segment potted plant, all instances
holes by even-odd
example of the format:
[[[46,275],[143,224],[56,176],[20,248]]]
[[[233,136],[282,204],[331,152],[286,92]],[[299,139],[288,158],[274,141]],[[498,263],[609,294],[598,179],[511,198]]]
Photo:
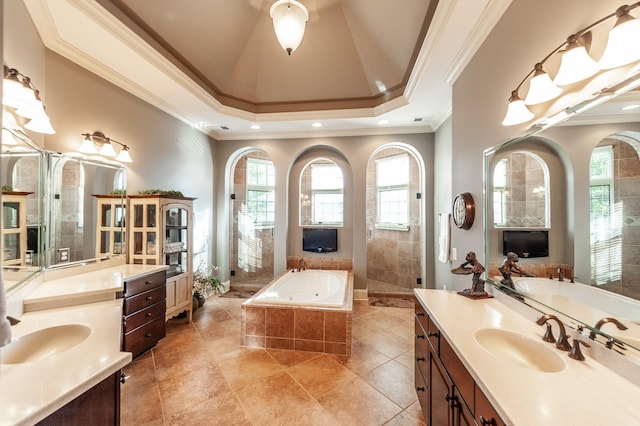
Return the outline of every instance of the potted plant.
[[[194,273],[193,280],[193,297],[198,301],[198,305],[201,306],[204,304],[206,297],[214,293],[218,293],[225,289],[219,278],[214,274],[219,268],[216,266],[201,264]]]

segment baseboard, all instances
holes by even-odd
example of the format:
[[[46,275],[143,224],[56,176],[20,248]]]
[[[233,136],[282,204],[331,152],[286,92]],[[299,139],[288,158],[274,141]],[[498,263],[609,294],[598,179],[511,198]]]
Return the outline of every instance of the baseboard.
[[[367,301],[368,299],[368,290],[366,289],[354,289],[354,300],[359,301]]]

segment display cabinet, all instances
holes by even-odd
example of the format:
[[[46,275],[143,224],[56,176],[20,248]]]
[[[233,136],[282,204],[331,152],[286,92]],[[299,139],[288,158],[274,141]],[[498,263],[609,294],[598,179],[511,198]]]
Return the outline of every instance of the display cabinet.
[[[3,266],[20,265],[30,265],[32,260],[32,253],[30,254],[27,249],[27,227],[26,208],[27,197],[32,192],[2,191],[2,243]]]
[[[166,298],[166,320],[186,311],[190,322],[192,314],[192,288],[193,278],[192,263],[193,251],[192,242],[193,198],[152,195],[128,195],[129,226],[128,261],[133,264],[168,265],[167,275]]]
[[[95,252],[96,258],[101,258],[108,255],[121,255],[126,253],[126,226],[125,222],[126,214],[126,208],[125,199],[120,195],[99,195],[95,194],[93,195],[97,200],[96,242],[96,248]]]

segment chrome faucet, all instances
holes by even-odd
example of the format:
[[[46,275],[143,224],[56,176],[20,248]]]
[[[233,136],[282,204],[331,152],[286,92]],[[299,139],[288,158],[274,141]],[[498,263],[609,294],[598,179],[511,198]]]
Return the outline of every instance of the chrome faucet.
[[[536,321],[537,324],[540,325],[546,324],[548,320],[552,319],[556,321],[558,325],[560,335],[556,342],[556,348],[567,351],[571,350],[571,345],[569,344],[568,339],[564,325],[555,315],[549,314],[545,314]],[[549,328],[548,328],[543,340],[551,342],[555,340],[552,335]]]
[[[590,339],[595,340],[596,334],[601,328],[605,323],[609,323],[610,322],[615,324],[619,331],[620,330],[626,330],[627,328],[626,326],[616,319],[611,317],[605,317],[597,322],[595,326],[592,330],[589,336]]]
[[[307,266],[305,261],[303,260],[305,259],[300,259],[298,265],[298,272],[306,270],[306,266]]]

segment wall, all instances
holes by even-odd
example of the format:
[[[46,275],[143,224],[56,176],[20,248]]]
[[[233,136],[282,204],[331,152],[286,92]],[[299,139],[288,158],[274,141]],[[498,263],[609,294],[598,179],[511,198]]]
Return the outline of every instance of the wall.
[[[339,242],[340,252],[331,256],[342,258],[352,257],[356,289],[366,289],[366,218],[364,213],[366,208],[366,169],[370,156],[380,147],[393,141],[410,145],[424,159],[426,166],[424,181],[426,209],[425,250],[427,283],[434,281],[433,245],[433,166],[434,134],[414,134],[409,135],[384,135],[328,138],[239,141],[225,141],[218,144],[215,162],[216,195],[218,206],[218,265],[229,265],[228,244],[229,181],[230,161],[249,148],[262,149],[274,163],[276,174],[276,206],[283,210],[276,211],[276,223],[274,231],[275,275],[285,271],[287,256],[301,254],[299,244],[301,233],[297,217],[297,179],[290,176],[300,176],[293,171],[297,166],[301,169],[304,157],[311,152],[332,159],[343,168],[345,183],[345,200],[350,206],[345,205],[345,212],[349,212],[351,217],[345,217],[345,225],[352,220],[351,232]]]
[[[128,144],[134,163],[127,164],[128,174],[128,191],[133,194],[143,189],[181,190],[184,195],[197,198],[194,205],[196,233],[195,252],[201,251],[208,261],[214,258],[216,231],[213,225],[216,221],[213,192],[214,161],[216,141],[178,120],[49,50],[45,49],[33,24],[21,1],[5,2],[4,12],[5,62],[29,76],[40,90],[56,134],[43,136],[39,134],[31,134],[43,148],[64,153],[76,151],[81,139],[81,133],[101,131],[113,139]]]
[[[538,1],[514,0],[484,43],[453,85],[452,151],[455,155],[451,171],[452,193],[470,191],[478,204],[474,226],[468,231],[452,229],[452,245],[482,252],[478,248],[483,246],[484,206],[480,205],[483,198],[483,150],[503,143],[520,134],[524,126],[504,127],[500,124],[506,111],[507,101],[511,92],[534,65],[572,33],[602,17],[612,13],[619,4],[615,2],[605,2],[574,0],[542,0]],[[561,145],[567,154],[570,163],[575,164],[587,149],[570,138],[561,142],[549,137]],[[570,218],[574,212],[587,211],[588,205],[574,205],[573,194],[568,194],[564,204]],[[577,238],[573,241],[577,251],[581,245],[588,247],[588,240]],[[567,223],[567,232],[573,238],[573,223]],[[463,277],[454,276],[454,284],[467,280]],[[576,176],[567,176],[567,181],[571,182],[581,176],[576,172]],[[440,187],[436,185],[436,196],[440,195]],[[580,219],[575,216],[576,228]],[[556,70],[547,69],[550,73]]]

